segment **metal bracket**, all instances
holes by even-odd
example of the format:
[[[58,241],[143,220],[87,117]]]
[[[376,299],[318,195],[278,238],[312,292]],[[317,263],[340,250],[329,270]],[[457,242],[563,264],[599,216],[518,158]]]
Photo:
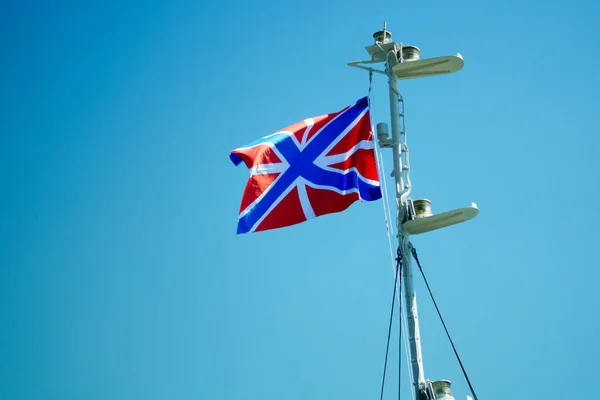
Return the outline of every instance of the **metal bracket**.
[[[398,143],[398,141],[392,138],[384,139],[380,139],[382,138],[378,139],[379,146],[382,148],[390,148],[394,146],[394,145]]]
[[[386,71],[373,68],[362,65],[360,64],[372,64],[379,63],[379,61],[354,61],[356,62],[351,62],[347,63],[348,66],[373,72],[386,75]]]

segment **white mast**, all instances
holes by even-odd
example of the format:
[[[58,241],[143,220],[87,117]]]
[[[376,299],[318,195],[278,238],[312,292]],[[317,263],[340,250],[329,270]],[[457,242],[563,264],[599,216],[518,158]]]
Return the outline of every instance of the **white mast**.
[[[431,214],[430,202],[426,200],[410,200],[411,191],[409,154],[404,123],[404,101],[398,90],[398,80],[430,76],[455,72],[462,68],[463,62],[461,55],[440,57],[419,60],[420,50],[414,46],[408,46],[392,42],[392,35],[385,27],[374,34],[375,44],[366,48],[372,60],[353,62],[347,65],[387,75],[389,87],[390,109],[392,136],[388,137],[387,123],[377,123],[378,140],[380,148],[392,148],[394,168],[395,190],[397,208],[398,248],[402,257],[405,301],[408,318],[408,335],[415,399],[436,398],[452,399],[449,388],[449,381],[440,381],[432,382],[425,379],[420,338],[416,296],[413,288],[410,234],[422,233],[469,220],[478,214],[478,209],[473,202],[471,206],[436,215]],[[385,70],[374,69],[371,64],[385,63]],[[421,397],[426,392],[429,397]]]

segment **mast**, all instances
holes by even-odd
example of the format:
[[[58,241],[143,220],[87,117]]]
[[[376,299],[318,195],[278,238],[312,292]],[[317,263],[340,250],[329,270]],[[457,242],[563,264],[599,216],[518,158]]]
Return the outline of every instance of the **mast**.
[[[391,33],[384,22],[384,29],[373,34],[375,44],[365,47],[372,60],[352,62],[347,65],[385,75],[388,79],[390,107],[391,137],[389,137],[387,123],[377,123],[377,135],[380,148],[392,148],[395,185],[395,194],[397,209],[397,227],[398,249],[402,257],[404,289],[404,300],[406,305],[409,345],[415,400],[438,399],[453,400],[450,390],[450,382],[446,380],[432,382],[425,378],[420,336],[416,295],[413,284],[410,235],[422,233],[463,222],[473,218],[478,214],[477,206],[473,203],[467,207],[435,215],[432,214],[429,200],[410,200],[411,188],[409,153],[404,122],[404,100],[398,89],[398,80],[431,76],[456,72],[462,68],[463,60],[460,54],[420,60],[420,51],[418,47],[393,42]],[[376,69],[371,65],[381,63],[385,65],[385,70]]]
[[[413,287],[409,234],[402,228],[402,224],[410,214],[407,198],[411,190],[409,177],[410,167],[407,160],[408,148],[405,142],[405,134],[403,120],[404,112],[399,110],[399,104],[402,100],[398,88],[398,79],[393,73],[393,67],[402,61],[401,52],[393,52],[387,56],[386,69],[388,77],[390,108],[390,113],[392,133],[391,143],[393,156],[397,211],[397,228],[398,248],[402,256],[403,264],[403,276],[405,300],[408,319],[407,325],[411,359],[412,375],[414,379],[414,393],[418,393],[420,388],[425,382],[419,328],[416,296]],[[384,25],[384,38],[387,32]]]

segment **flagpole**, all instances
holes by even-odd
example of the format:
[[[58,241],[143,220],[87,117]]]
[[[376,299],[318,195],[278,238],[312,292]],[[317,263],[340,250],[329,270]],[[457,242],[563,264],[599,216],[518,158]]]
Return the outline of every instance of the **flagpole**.
[[[401,138],[401,125],[400,121],[398,81],[392,70],[394,65],[402,62],[402,56],[398,61],[398,56],[393,53],[387,58],[386,71],[388,76],[392,138],[392,144],[397,211],[397,232],[398,244],[402,257],[405,300],[408,319],[408,331],[410,354],[415,400],[419,399],[420,389],[424,388],[425,382],[420,335],[416,295],[413,284],[413,276],[411,262],[410,235],[402,229],[402,223],[408,219],[409,211],[409,205],[405,198],[409,194],[410,188],[404,180],[403,176],[405,171],[401,157],[403,151],[408,151],[403,145]]]

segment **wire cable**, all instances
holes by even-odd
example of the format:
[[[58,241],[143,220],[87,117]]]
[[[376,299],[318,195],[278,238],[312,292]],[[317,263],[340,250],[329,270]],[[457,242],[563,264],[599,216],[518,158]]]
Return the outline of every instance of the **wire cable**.
[[[423,278],[439,317],[445,331],[464,375],[466,380],[474,399],[478,400],[472,385],[457,351],[453,341],[450,335],[434,297],[424,273],[421,266],[417,253],[416,249],[411,245],[411,252],[417,264]]]
[[[400,286],[401,284],[402,262],[402,254],[400,248],[397,251],[396,265],[396,269],[394,283],[392,302],[389,323],[385,356],[384,365],[381,388],[380,400],[383,400],[384,391],[386,374],[390,343],[393,320],[394,309],[396,298],[396,289],[400,280]],[[400,398],[400,389],[398,392],[398,398]],[[399,328],[401,336],[401,324]],[[400,353],[399,355],[399,361],[400,359]],[[399,386],[400,388],[400,381]]]
[[[402,330],[402,321],[403,323],[402,314],[402,306],[401,293],[402,273],[401,268],[402,270],[402,264],[398,273],[399,277],[400,289],[398,294],[399,312],[398,311],[399,317],[399,322],[398,327],[399,325],[398,344],[398,400],[400,400],[401,396],[401,366],[402,362],[401,351],[402,337],[403,339]],[[399,259],[401,263],[402,257],[400,247],[397,252],[398,256],[398,261]]]

